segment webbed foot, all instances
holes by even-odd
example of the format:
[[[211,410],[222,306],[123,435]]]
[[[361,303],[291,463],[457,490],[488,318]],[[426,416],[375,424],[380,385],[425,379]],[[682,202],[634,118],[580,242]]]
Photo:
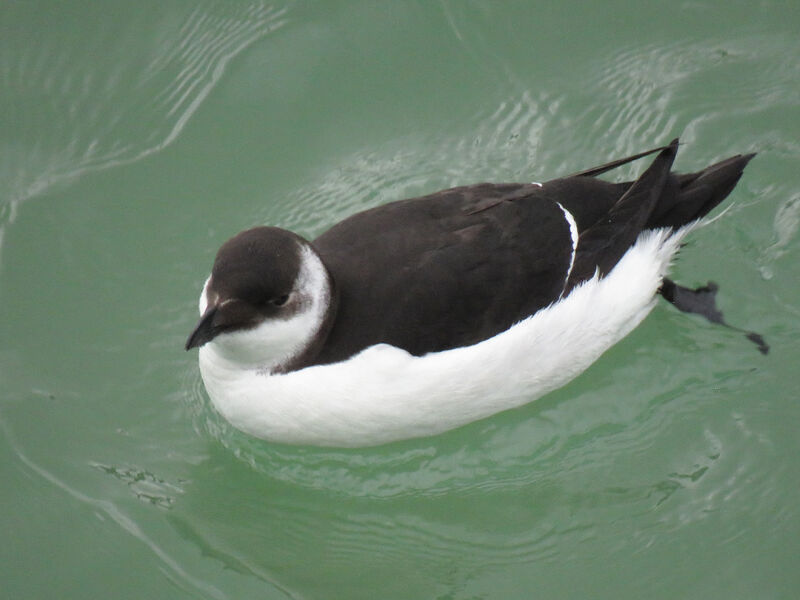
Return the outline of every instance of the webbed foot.
[[[756,345],[761,353],[766,355],[769,351],[769,346],[760,334],[742,329],[731,325],[725,321],[722,313],[716,305],[716,295],[718,288],[716,283],[709,281],[707,285],[692,289],[681,286],[669,279],[665,278],[660,289],[661,295],[669,302],[681,311],[701,315],[709,321],[743,333],[745,337]]]

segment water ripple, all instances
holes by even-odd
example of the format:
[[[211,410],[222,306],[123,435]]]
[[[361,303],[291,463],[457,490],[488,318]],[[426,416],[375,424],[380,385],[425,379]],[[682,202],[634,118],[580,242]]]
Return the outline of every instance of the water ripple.
[[[126,467],[110,465],[91,461],[90,466],[126,484],[136,498],[144,502],[163,508],[169,508],[175,500],[176,495],[183,493],[183,489],[178,485],[170,482],[147,470],[136,467]]]
[[[559,108],[561,98],[547,94],[524,91],[476,113],[468,122],[460,123],[453,133],[433,137],[420,134],[392,140],[381,147],[375,147],[340,157],[335,164],[328,165],[318,177],[295,191],[280,208],[280,223],[275,223],[271,216],[277,208],[268,208],[261,218],[265,222],[271,222],[313,237],[332,224],[354,212],[391,201],[432,192],[444,188],[487,180],[525,181],[537,178],[542,174],[541,142],[553,112]]]
[[[146,533],[139,523],[112,501],[87,494],[57,476],[30,458],[17,441],[5,420],[0,415],[0,433],[3,440],[9,446],[20,463],[31,473],[43,479],[75,500],[95,511],[99,515],[107,517],[124,531],[146,546],[164,565],[166,573],[186,587],[211,598],[223,599],[227,597],[218,588],[201,577],[197,577],[185,569],[178,560],[163,548],[158,541]]]
[[[60,27],[60,19],[73,18],[74,6],[41,10],[21,4],[4,8],[6,19],[15,23],[15,28],[5,28],[0,45],[0,79],[6,92],[2,100],[3,113],[10,116],[0,144],[0,239],[3,227],[14,220],[17,205],[56,184],[85,173],[138,160],[169,145],[179,136],[185,125],[218,82],[230,60],[260,38],[285,23],[287,11],[258,1],[236,4],[208,2],[179,14],[166,14],[131,5],[132,13],[103,20],[105,27],[96,29],[94,37],[85,38],[85,28],[71,29]],[[125,41],[135,36],[137,48],[145,37],[150,39],[150,52],[131,54]],[[82,15],[86,22],[96,22],[95,14]],[[36,33],[37,44],[25,43]],[[86,10],[105,10],[101,5]],[[53,35],[38,34],[49,29]]]
[[[701,137],[700,130],[719,120],[729,121],[758,113],[774,111],[779,106],[796,110],[800,102],[800,96],[795,83],[800,75],[800,67],[792,58],[796,53],[787,52],[787,47],[797,46],[797,41],[774,35],[736,38],[711,38],[690,42],[683,40],[625,48],[592,68],[593,74],[586,83],[586,88],[598,94],[597,101],[579,117],[582,132],[590,131],[589,139],[613,140],[619,153],[627,153],[639,148],[642,140],[663,140],[667,135],[680,134],[687,145]],[[743,69],[757,73],[757,80],[735,76]],[[727,140],[717,137],[721,144],[727,144]],[[760,132],[761,137],[772,132]]]

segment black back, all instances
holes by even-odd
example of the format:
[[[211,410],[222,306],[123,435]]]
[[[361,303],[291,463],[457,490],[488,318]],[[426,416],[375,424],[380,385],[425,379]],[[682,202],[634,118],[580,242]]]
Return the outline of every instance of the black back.
[[[558,205],[543,198],[541,188],[527,184],[494,185],[479,184],[385,205],[348,218],[312,242],[335,280],[339,296],[339,310],[327,341],[316,361],[322,363],[340,361],[375,343],[389,343],[416,355],[476,343],[500,332],[552,302],[561,293],[572,250],[569,227]],[[488,210],[468,214],[487,197],[509,198]]]
[[[677,140],[662,149],[655,161],[636,182],[610,183],[591,177],[603,167],[543,184],[480,184],[441,191],[427,196],[387,204],[347,218],[312,242],[334,279],[338,294],[338,310],[331,330],[318,355],[306,364],[322,364],[343,360],[374,344],[387,343],[417,355],[473,344],[493,336],[556,301],[598,270],[602,275],[609,272],[645,228],[678,227],[703,216],[729,194],[752,155],[737,156],[693,174],[679,175],[669,173],[677,148]],[[571,276],[566,280],[573,248],[570,229],[561,207],[573,214],[580,236]],[[626,158],[612,164],[625,164]]]

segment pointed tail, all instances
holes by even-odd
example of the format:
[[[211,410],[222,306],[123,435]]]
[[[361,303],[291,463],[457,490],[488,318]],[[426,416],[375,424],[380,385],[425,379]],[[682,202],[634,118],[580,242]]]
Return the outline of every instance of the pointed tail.
[[[746,154],[731,157],[695,173],[676,175],[670,183],[674,190],[674,194],[665,194],[664,199],[657,205],[648,222],[648,228],[667,227],[677,228],[702,218],[725,199],[739,181],[745,167],[756,154]]]

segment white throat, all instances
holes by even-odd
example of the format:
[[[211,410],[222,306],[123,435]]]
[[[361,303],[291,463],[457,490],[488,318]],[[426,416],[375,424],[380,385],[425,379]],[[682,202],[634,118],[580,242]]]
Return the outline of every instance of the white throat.
[[[245,370],[269,373],[279,369],[302,354],[310,345],[322,326],[331,302],[331,282],[327,271],[318,255],[310,246],[304,245],[301,250],[301,264],[295,284],[286,305],[294,308],[290,317],[265,320],[254,328],[227,333],[222,333],[200,348],[200,363],[212,363],[223,369],[237,371]],[[211,277],[204,285],[199,304],[200,314],[204,313],[209,303],[208,290]]]

